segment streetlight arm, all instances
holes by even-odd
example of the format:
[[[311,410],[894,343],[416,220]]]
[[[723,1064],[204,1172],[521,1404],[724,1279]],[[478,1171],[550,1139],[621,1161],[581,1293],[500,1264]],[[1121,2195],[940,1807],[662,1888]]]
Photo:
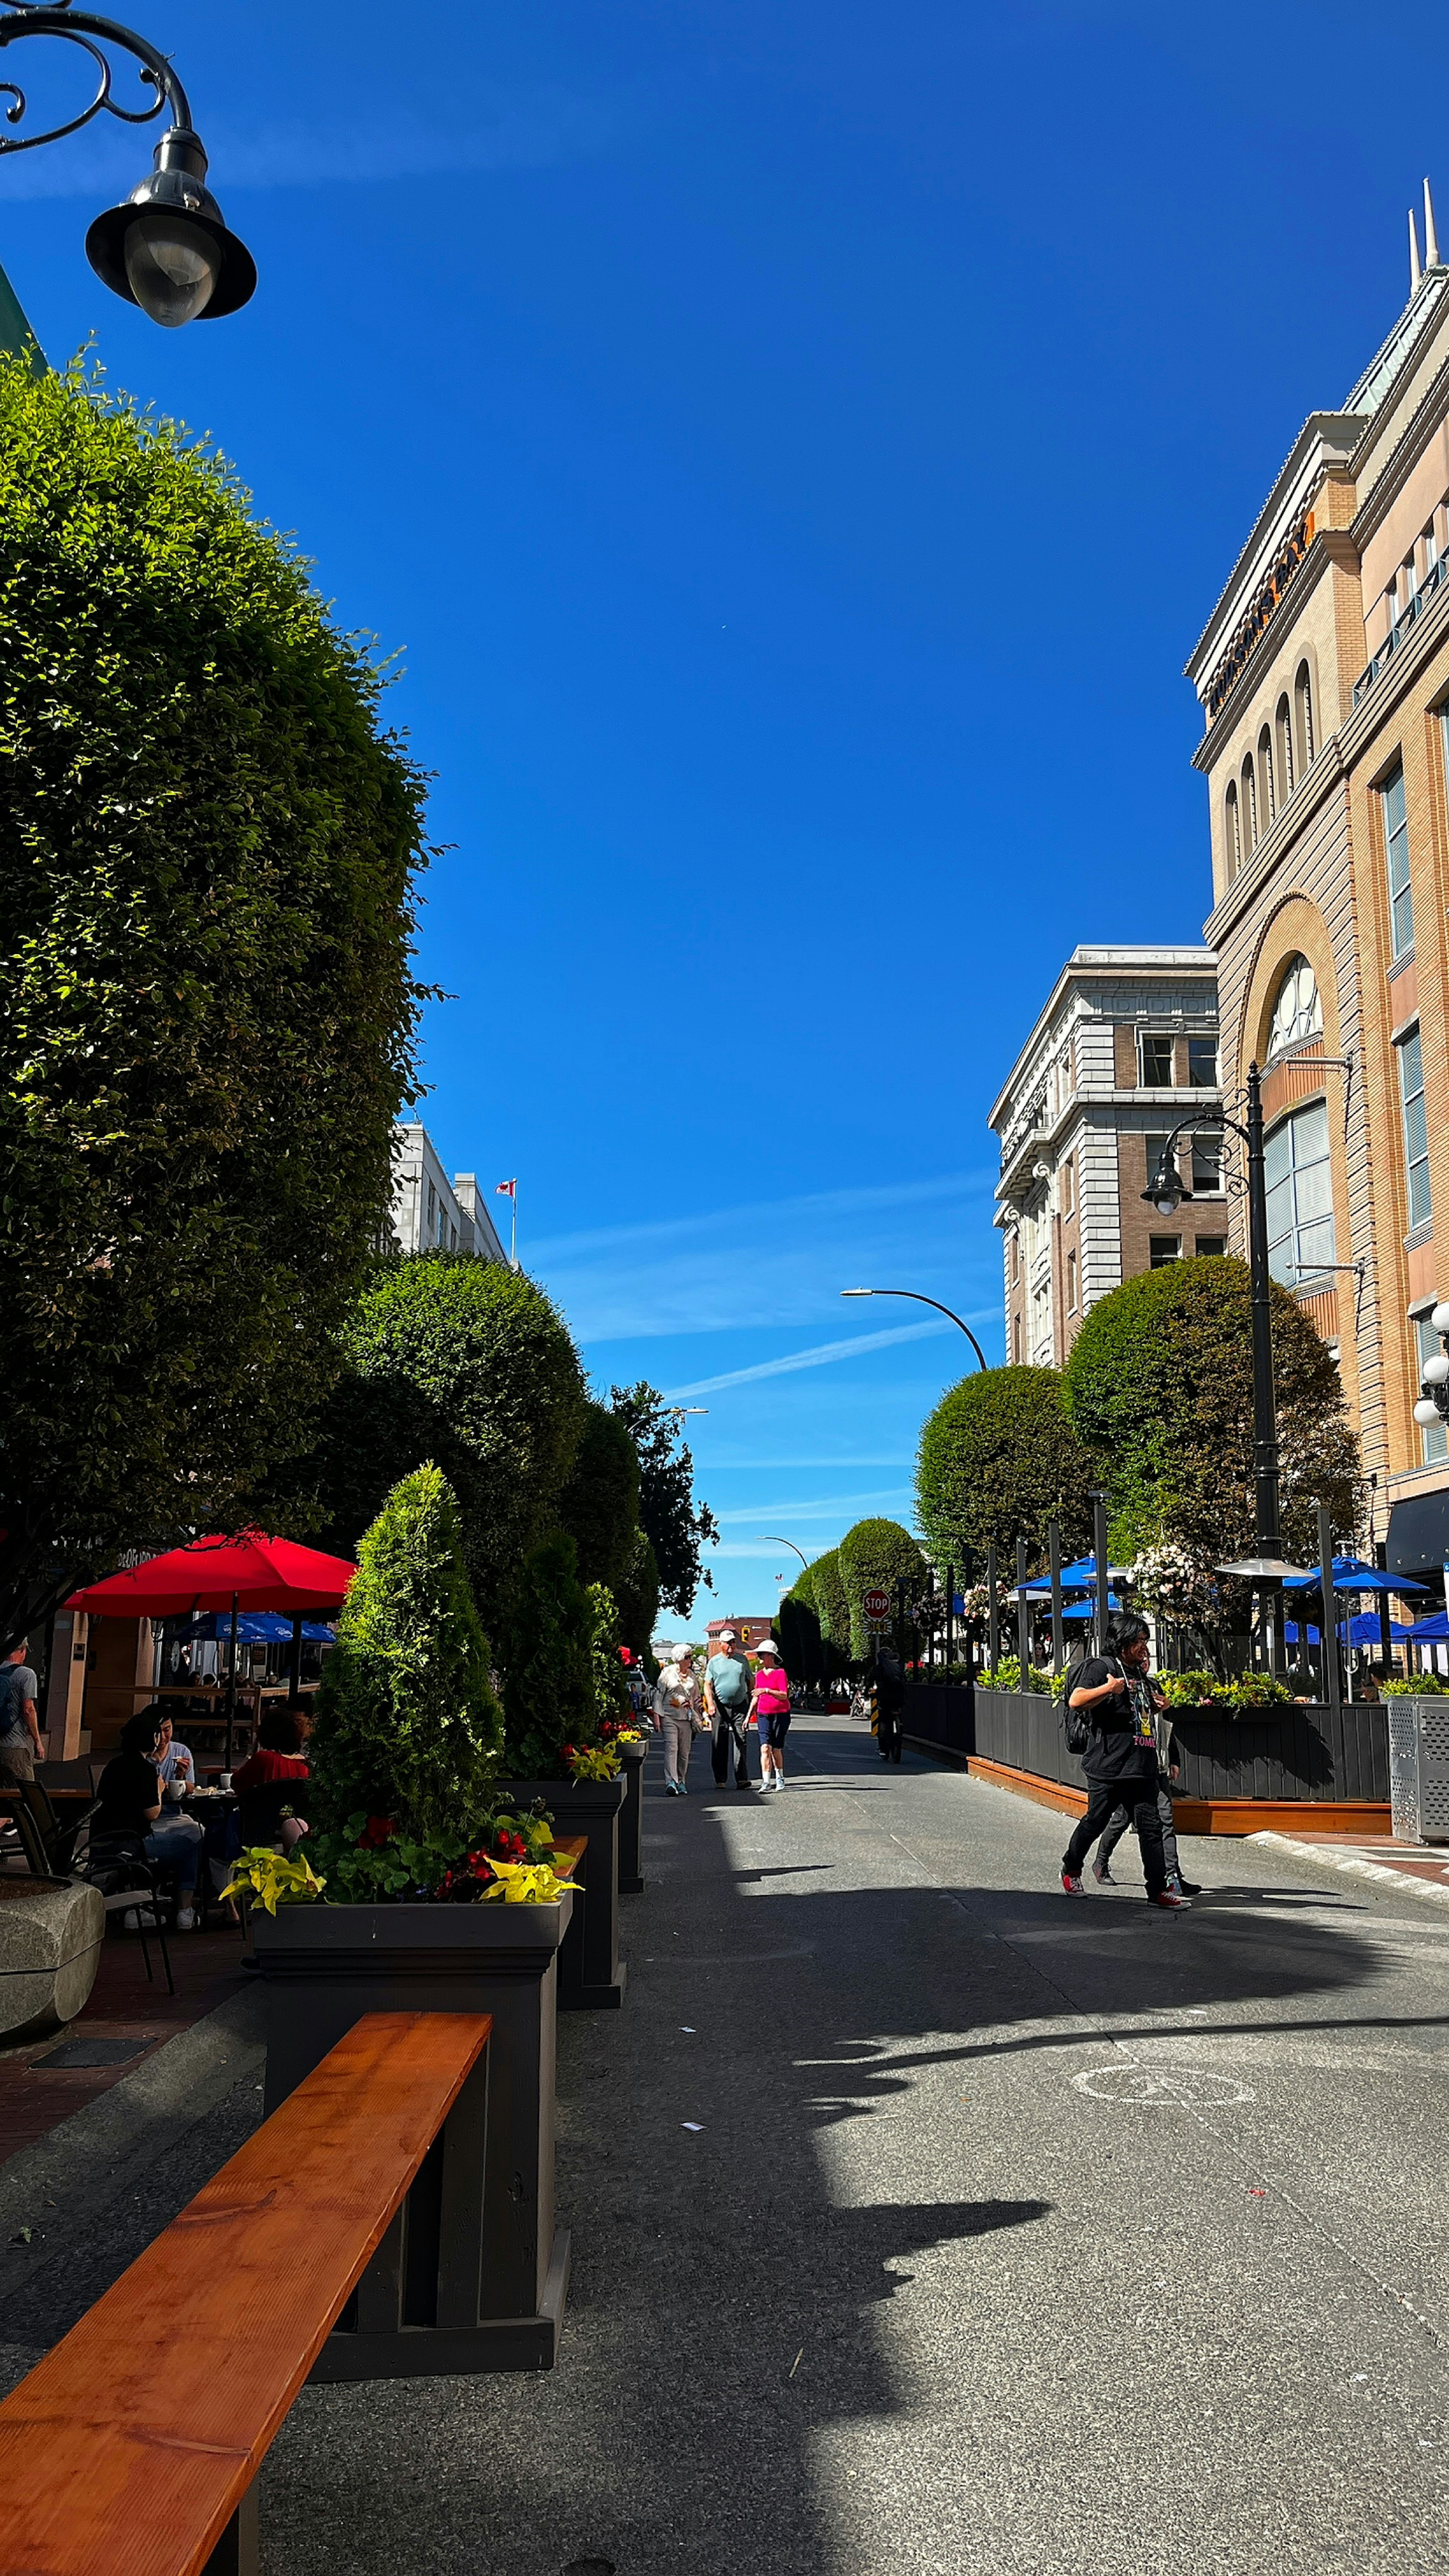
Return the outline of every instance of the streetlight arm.
[[[808,1569],[809,1560],[796,1544],[773,1534],[759,1534],[761,1540],[776,1546],[785,1547],[800,1558],[802,1566]]]
[[[918,1292],[895,1289],[842,1290],[842,1296],[866,1295],[870,1296],[883,1295],[901,1297],[927,1304],[944,1315],[961,1330],[971,1344],[983,1373],[989,1367],[977,1338],[962,1318],[942,1302]]]
[[[130,125],[147,123],[169,106],[175,126],[190,132],[193,123],[187,94],[165,55],[142,36],[109,19],[71,10],[66,0],[49,7],[7,7],[0,16],[0,48],[28,37],[50,36],[79,47],[95,64],[98,76],[94,97],[78,115],[39,134],[0,136],[0,153],[18,152],[57,140],[81,129],[103,111]],[[129,112],[112,97],[113,64],[100,47],[113,44],[141,64],[139,78],[156,92],[151,105]],[[5,122],[19,125],[27,114],[27,96],[15,82],[2,81],[0,92],[14,103],[4,110]]]

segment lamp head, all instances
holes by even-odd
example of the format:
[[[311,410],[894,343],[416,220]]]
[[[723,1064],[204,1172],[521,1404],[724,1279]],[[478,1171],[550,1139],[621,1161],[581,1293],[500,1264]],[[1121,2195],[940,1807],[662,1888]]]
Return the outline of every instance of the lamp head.
[[[843,1297],[851,1298],[872,1296],[875,1292],[870,1288],[855,1287],[846,1289],[840,1292]]]
[[[1432,1330],[1441,1337],[1449,1336],[1449,1302],[1441,1301],[1434,1308],[1429,1319]]]
[[[1429,1398],[1422,1398],[1413,1409],[1413,1419],[1418,1426],[1424,1429],[1430,1429],[1440,1425],[1441,1417],[1435,1404]]]
[[[172,127],[156,146],[154,172],[119,206],[105,210],[88,228],[85,251],[94,270],[115,293],[139,306],[161,327],[177,327],[194,318],[219,318],[242,307],[255,291],[256,271],[251,255],[224,223],[219,206],[204,185],[208,159],[198,136],[185,127]]]
[[[1147,1189],[1141,1194],[1143,1199],[1154,1207],[1159,1214],[1166,1218],[1175,1214],[1186,1194],[1176,1173],[1164,1165],[1158,1172]]]

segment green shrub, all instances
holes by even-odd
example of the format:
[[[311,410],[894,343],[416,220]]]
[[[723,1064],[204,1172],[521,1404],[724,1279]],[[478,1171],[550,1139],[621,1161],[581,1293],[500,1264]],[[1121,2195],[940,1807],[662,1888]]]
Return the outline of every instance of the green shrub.
[[[363,644],[338,634],[291,543],[260,522],[226,460],[73,371],[59,376],[0,361],[0,935],[5,984],[0,1018],[0,1279],[0,1636],[19,1636],[75,1581],[188,1529],[234,1525],[259,1481],[309,1438],[389,1194],[393,1120],[415,1081],[411,872],[424,861],[424,781],[395,738],[379,729],[382,675]]]
[[[513,1780],[562,1780],[569,1777],[563,1749],[567,1743],[581,1750],[597,1741],[599,1712],[595,1661],[597,1607],[577,1578],[574,1542],[560,1533],[529,1551],[513,1584],[502,1640],[507,1774]]]
[[[851,1647],[851,1621],[850,1606],[837,1551],[831,1550],[812,1560],[809,1571],[813,1602],[823,1638],[841,1660],[849,1658]]]
[[[924,1424],[919,1443],[916,1484],[919,1517],[934,1562],[963,1570],[982,1561],[987,1545],[996,1545],[1002,1580],[1012,1579],[1016,1538],[1025,1536],[1037,1555],[1047,1546],[1047,1522],[1058,1519],[1068,1559],[1090,1541],[1093,1462],[1066,1419],[1060,1374],[1042,1367],[1009,1366],[976,1373],[948,1391]]]
[[[1020,1659],[1015,1655],[1002,1655],[992,1670],[981,1675],[981,1687],[1014,1692],[1023,1690]],[[1025,1689],[1028,1694],[1060,1696],[1060,1687],[1065,1681],[1065,1676],[1055,1677],[1050,1673],[1028,1664]]]
[[[640,1467],[634,1444],[625,1423],[608,1408],[590,1399],[585,1404],[581,1437],[570,1474],[559,1498],[558,1515],[562,1527],[575,1541],[580,1580],[607,1585],[617,1594],[631,1576],[639,1533]]]
[[[1286,1685],[1266,1672],[1246,1672],[1225,1682],[1214,1681],[1210,1695],[1213,1704],[1241,1711],[1289,1702],[1292,1696]]]
[[[1208,1670],[1191,1670],[1180,1673],[1157,1676],[1159,1685],[1170,1705],[1179,1707],[1205,1705],[1210,1701],[1217,1686],[1216,1677]]]
[[[862,1601],[867,1590],[877,1586],[890,1594],[893,1620],[896,1607],[896,1582],[904,1577],[908,1587],[908,1609],[927,1583],[927,1566],[919,1544],[900,1523],[882,1517],[857,1522],[841,1540],[836,1558],[849,1609],[849,1651],[857,1662],[867,1655],[871,1644]]]
[[[1414,1676],[1389,1678],[1381,1681],[1379,1686],[1383,1696],[1410,1697],[1449,1695],[1449,1684],[1433,1672]]]
[[[593,1582],[585,1587],[592,1614],[590,1647],[593,1684],[594,1734],[605,1720],[628,1724],[633,1713],[625,1673],[620,1657],[619,1617],[613,1597],[606,1585]]]
[[[658,1620],[660,1601],[660,1579],[651,1544],[642,1527],[635,1530],[627,1569],[615,1588],[621,1640],[642,1660],[650,1658],[650,1643]]]
[[[420,1843],[468,1826],[485,1808],[503,1750],[502,1716],[489,1679],[489,1652],[462,1563],[455,1498],[437,1466],[428,1463],[399,1482],[360,1544],[357,1573],[338,1616],[336,1647],[326,1661],[310,1753],[313,1824],[337,1834],[353,1816],[387,1818]]]

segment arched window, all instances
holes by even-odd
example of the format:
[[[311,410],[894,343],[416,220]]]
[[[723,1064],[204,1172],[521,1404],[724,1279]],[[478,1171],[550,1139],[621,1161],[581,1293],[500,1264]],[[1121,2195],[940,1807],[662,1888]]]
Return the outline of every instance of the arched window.
[[[1257,787],[1253,760],[1251,754],[1244,758],[1240,775],[1241,787],[1242,828],[1246,855],[1256,847],[1259,837],[1259,811]]]
[[[1311,680],[1308,663],[1304,661],[1299,667],[1294,683],[1294,727],[1297,775],[1302,776],[1311,767],[1314,759],[1314,719]]]
[[[1266,724],[1261,729],[1258,744],[1258,772],[1261,780],[1264,804],[1263,827],[1265,832],[1271,827],[1276,815],[1277,802],[1272,743],[1269,729]]]
[[[1322,1006],[1312,967],[1303,955],[1297,954],[1290,960],[1282,976],[1275,1000],[1267,1053],[1269,1063],[1287,1051],[1324,1032]]]
[[[1282,797],[1285,802],[1292,795],[1295,782],[1293,731],[1290,705],[1286,692],[1279,699],[1275,718],[1278,766]]]
[[[1224,850],[1228,881],[1238,873],[1242,858],[1238,789],[1235,781],[1228,781],[1224,799]],[[1449,721],[1446,721],[1446,743],[1449,743]]]
[[[1328,1116],[1325,1101],[1318,1100],[1290,1113],[1270,1129],[1265,1140],[1266,1212],[1270,1274],[1291,1288],[1301,1287],[1315,1272],[1331,1270],[1336,1254]]]

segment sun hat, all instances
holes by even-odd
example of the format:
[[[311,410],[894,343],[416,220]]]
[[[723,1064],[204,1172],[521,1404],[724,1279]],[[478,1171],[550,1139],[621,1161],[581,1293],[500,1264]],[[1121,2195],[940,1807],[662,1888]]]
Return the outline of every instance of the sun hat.
[[[778,1655],[780,1651],[775,1640],[770,1636],[765,1636],[757,1641],[754,1651],[758,1654],[767,1652]]]
[[[737,1643],[737,1633],[732,1627],[724,1627],[718,1632],[718,1643]]]

